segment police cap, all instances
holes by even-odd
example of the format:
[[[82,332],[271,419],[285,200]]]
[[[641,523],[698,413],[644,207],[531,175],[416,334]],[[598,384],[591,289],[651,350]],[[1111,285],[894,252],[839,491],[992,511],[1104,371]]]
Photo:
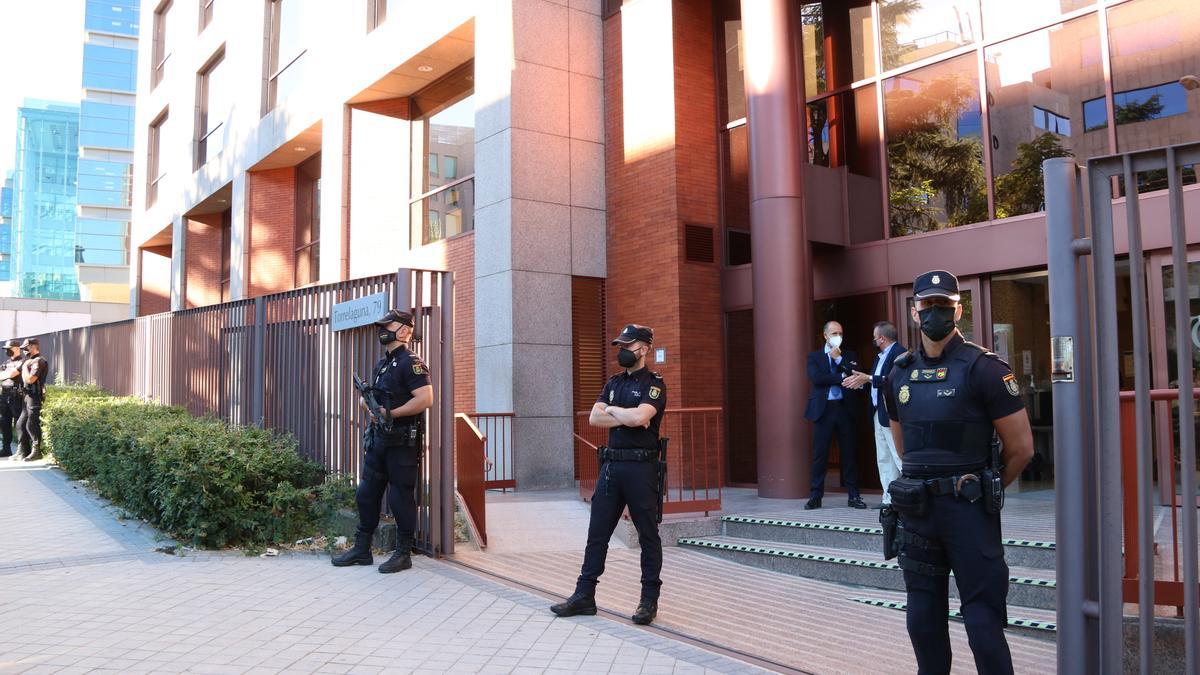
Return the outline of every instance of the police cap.
[[[653,329],[649,327],[636,324],[628,324],[622,330],[618,337],[611,341],[611,345],[624,344],[629,344],[635,341],[641,341],[651,345],[653,341]]]
[[[921,300],[936,297],[944,297],[956,302],[960,300],[958,279],[952,274],[943,270],[934,270],[920,275],[915,280],[913,286],[915,300]]]
[[[412,314],[395,309],[391,309],[382,317],[374,322],[377,325],[385,326],[393,322],[397,322],[411,327],[415,326]]]
[[[39,345],[39,342],[37,338],[27,338],[21,343],[20,348],[24,349],[32,345]]]
[[[7,350],[7,349],[18,348],[20,347],[20,342],[15,339],[9,339],[4,343],[3,348]]]

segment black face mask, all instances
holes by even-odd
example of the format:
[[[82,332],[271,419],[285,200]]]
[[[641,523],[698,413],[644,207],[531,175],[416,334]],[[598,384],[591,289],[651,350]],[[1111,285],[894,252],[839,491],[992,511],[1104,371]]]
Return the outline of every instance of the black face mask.
[[[639,359],[638,355],[634,352],[625,348],[620,348],[617,359],[620,366],[624,368],[631,368],[636,365]]]
[[[398,340],[398,332],[385,329],[381,329],[378,335],[378,339],[381,345],[387,345]]]
[[[951,306],[936,305],[918,311],[921,322],[921,330],[927,337],[935,342],[940,341],[950,335],[955,327],[955,307]]]

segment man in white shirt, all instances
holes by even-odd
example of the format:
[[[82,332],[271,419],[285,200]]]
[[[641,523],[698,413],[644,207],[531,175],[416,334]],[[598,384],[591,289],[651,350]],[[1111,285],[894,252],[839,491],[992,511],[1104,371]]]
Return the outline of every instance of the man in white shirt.
[[[854,389],[871,384],[872,423],[874,430],[877,455],[877,463],[883,494],[882,506],[890,505],[891,500],[888,487],[892,481],[900,477],[902,463],[896,448],[885,406],[883,392],[887,385],[887,378],[897,357],[907,350],[897,342],[898,334],[896,327],[888,321],[880,321],[873,326],[873,342],[880,351],[876,358],[870,375],[857,371],[844,379],[843,387]]]

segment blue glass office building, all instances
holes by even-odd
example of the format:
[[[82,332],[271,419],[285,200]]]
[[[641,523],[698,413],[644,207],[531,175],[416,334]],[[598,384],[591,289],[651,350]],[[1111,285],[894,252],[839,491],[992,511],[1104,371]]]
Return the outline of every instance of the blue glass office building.
[[[139,0],[87,0],[85,4],[85,40],[83,56],[83,97],[80,110],[78,160],[78,216],[74,246],[74,262],[86,266],[93,274],[97,268],[124,268],[127,276],[129,242],[132,166],[133,160]],[[81,283],[87,286],[86,272],[80,267]]]
[[[13,189],[13,274],[17,296],[56,299],[77,299],[79,295],[74,263],[76,216],[76,179],[78,159],[79,108],[74,105],[27,100],[17,111],[16,165]]]
[[[11,265],[12,251],[12,220],[13,198],[13,180],[11,172],[0,187],[0,282],[6,282],[11,281],[12,275]]]

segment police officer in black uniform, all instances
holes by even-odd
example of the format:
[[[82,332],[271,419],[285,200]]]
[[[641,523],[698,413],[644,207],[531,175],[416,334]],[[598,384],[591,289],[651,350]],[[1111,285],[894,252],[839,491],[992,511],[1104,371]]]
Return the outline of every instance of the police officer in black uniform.
[[[15,424],[22,413],[24,405],[23,398],[24,394],[21,377],[21,367],[24,357],[17,340],[11,339],[3,344],[8,358],[0,365],[0,430],[3,446],[0,450],[0,458],[14,456],[12,445]]]
[[[1011,656],[1004,634],[1007,618],[1008,568],[1004,559],[999,513],[1003,503],[1003,488],[1019,476],[1032,455],[1032,433],[1015,378],[1006,362],[981,347],[966,341],[954,326],[962,314],[957,278],[941,269],[920,275],[915,281],[912,320],[921,326],[921,346],[897,358],[888,380],[887,403],[893,436],[903,464],[902,475],[890,488],[893,506],[899,513],[899,563],[903,570],[907,594],[907,627],[921,673],[950,673],[951,647],[948,632],[948,573],[954,573],[969,641],[979,673],[1013,673]],[[994,431],[1003,445],[1002,455],[993,446]]]
[[[393,309],[374,323],[379,327],[378,339],[387,352],[375,366],[370,384],[380,409],[369,410],[373,422],[364,437],[365,455],[361,479],[355,494],[360,519],[353,548],[331,559],[334,566],[372,565],[371,540],[379,522],[383,496],[387,489],[389,506],[396,521],[397,540],[394,554],[377,568],[380,573],[392,573],[411,568],[411,552],[416,525],[415,488],[418,476],[418,466],[423,446],[423,414],[434,403],[430,371],[417,355],[408,350],[407,345],[412,336],[414,322],[411,314]]]
[[[13,459],[29,461],[39,460],[42,456],[40,450],[42,435],[40,413],[45,393],[45,378],[49,370],[49,362],[40,355],[40,348],[37,338],[27,338],[19,347],[27,354],[21,365],[21,375],[23,383],[23,409],[17,424],[20,434],[19,455]]]
[[[620,346],[617,362],[625,369],[609,380],[591,411],[589,425],[609,429],[608,447],[602,448],[600,473],[592,499],[590,521],[584,559],[574,594],[565,602],[551,606],[551,611],[561,617],[596,614],[595,588],[604,570],[609,541],[626,506],[637,531],[641,550],[641,599],[631,620],[640,625],[650,624],[656,616],[661,584],[662,550],[657,521],[660,496],[658,475],[659,449],[659,429],[666,403],[666,386],[660,374],[647,370],[644,363],[653,343],[653,329],[630,323],[611,344]]]

